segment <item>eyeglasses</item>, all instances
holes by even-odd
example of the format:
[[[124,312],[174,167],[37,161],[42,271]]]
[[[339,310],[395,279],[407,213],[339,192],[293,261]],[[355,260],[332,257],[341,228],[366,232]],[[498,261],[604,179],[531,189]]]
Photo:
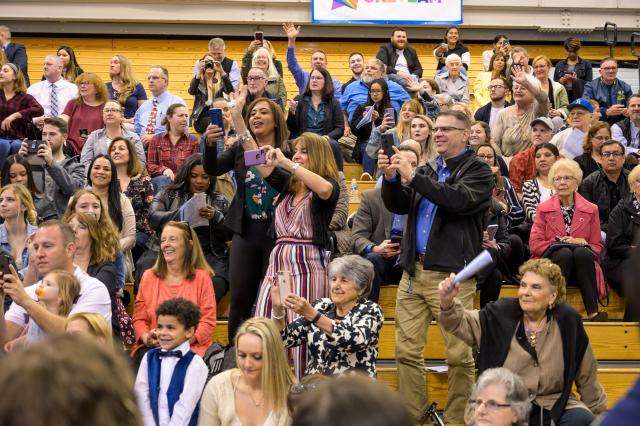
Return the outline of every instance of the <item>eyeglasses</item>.
[[[492,160],[496,157],[494,155],[486,154],[488,155],[482,154],[477,155],[478,158],[488,160]]]
[[[592,139],[597,140],[601,142],[603,142],[608,140],[611,138],[608,136],[593,136]]]
[[[247,79],[249,81],[259,81],[264,79],[264,77],[260,76],[248,76]]]
[[[504,408],[511,407],[511,404],[505,403],[507,404],[501,404],[494,400],[490,399],[486,401],[479,399],[470,399],[468,402],[473,409],[477,409],[480,405],[484,404],[485,408],[489,411],[495,411],[500,408]]]
[[[553,178],[553,182],[559,183],[562,182],[570,182],[575,180],[577,179],[573,176],[556,176]]]
[[[492,90],[496,90],[501,88],[505,88],[505,86],[501,85],[491,85],[487,87],[489,88],[487,89]]]
[[[624,156],[624,153],[618,152],[603,152],[602,154],[601,152],[601,157],[605,158],[609,158],[611,157],[616,158],[620,158]]]
[[[102,110],[104,111],[102,112],[107,113],[118,113],[122,111],[121,109],[116,109],[106,108]]]
[[[462,131],[466,130],[466,129],[454,127],[444,126],[440,127],[434,127],[432,130],[433,133],[437,133],[438,131],[442,131],[443,133],[447,133],[451,132],[455,130],[459,130]]]
[[[309,78],[311,81],[315,81],[324,80],[324,77],[322,76],[312,76]]]
[[[85,81],[81,82],[78,84],[81,86],[91,85],[92,83]]]

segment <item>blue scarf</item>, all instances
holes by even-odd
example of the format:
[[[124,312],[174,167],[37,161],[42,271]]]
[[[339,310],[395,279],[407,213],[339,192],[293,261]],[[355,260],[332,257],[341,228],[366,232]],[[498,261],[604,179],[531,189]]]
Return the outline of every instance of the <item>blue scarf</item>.
[[[161,363],[159,355],[160,350],[156,348],[147,352],[148,374],[149,392],[150,404],[156,425],[159,425],[158,403],[159,399]],[[167,396],[169,409],[169,416],[172,416],[174,405],[179,399],[184,388],[186,372],[195,354],[193,351],[190,351],[182,357],[175,366],[167,392]],[[199,412],[199,408],[197,405],[188,424],[190,426],[196,426]]]

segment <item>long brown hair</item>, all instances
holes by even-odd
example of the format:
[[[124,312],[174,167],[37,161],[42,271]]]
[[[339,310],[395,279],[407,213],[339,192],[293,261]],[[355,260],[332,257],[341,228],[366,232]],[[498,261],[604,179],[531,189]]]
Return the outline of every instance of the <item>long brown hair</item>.
[[[251,103],[247,109],[248,112],[245,118],[245,123],[247,128],[255,140],[255,136],[249,125],[249,121],[252,111],[258,103],[263,102],[267,103],[274,119],[275,133],[275,139],[274,148],[281,148],[284,143],[289,139],[289,131],[287,127],[286,120],[281,108],[272,100],[265,98],[258,98],[251,102]]]
[[[164,226],[163,230],[169,227],[177,228],[181,233],[185,247],[185,252],[182,266],[182,270],[187,280],[194,280],[196,269],[202,269],[206,271],[212,276],[214,276],[214,272],[205,259],[199,240],[195,231],[187,224],[183,222],[170,221]],[[155,274],[161,279],[166,279],[168,272],[168,266],[161,249],[155,264],[152,269]]]
[[[118,59],[120,66],[120,71],[119,76],[121,80],[122,84],[122,90],[118,92],[119,96],[118,95],[117,101],[124,107],[127,99],[134,91],[139,82],[136,78],[131,64],[127,57],[119,54],[113,55]]]
[[[108,150],[109,157],[111,157],[111,152],[113,147],[116,143],[121,141],[125,143],[129,154],[129,160],[127,166],[127,174],[130,178],[136,176],[142,172],[142,166],[138,158],[137,153],[133,144],[129,139],[122,137],[115,137],[109,145]]]
[[[308,160],[308,170],[324,178],[328,177],[338,181],[338,171],[332,150],[328,141],[316,134],[309,132],[305,132],[293,141],[292,146],[294,150],[298,144],[303,144],[307,152]],[[293,176],[290,182],[289,191],[295,192],[303,185],[302,181],[295,176]]]
[[[98,222],[93,216],[82,213],[73,213],[66,218],[66,222],[68,223],[75,217],[79,223],[87,227],[92,241],[90,265],[106,262],[115,262],[116,254],[120,247],[119,241],[114,234],[107,233],[103,233]]]
[[[109,212],[105,208],[100,197],[91,189],[80,189],[74,193],[70,200],[62,220],[68,223],[70,217],[76,213],[75,211],[78,200],[85,194],[89,194],[96,198],[100,205],[100,217],[98,221],[100,231],[101,239],[105,241],[114,241],[111,239],[116,239],[118,243],[118,250],[119,248],[119,232],[110,217]]]
[[[75,79],[75,83],[79,90],[82,81],[86,80],[95,87],[96,91],[96,100],[104,105],[109,99],[108,91],[105,84],[101,78],[97,74],[89,72],[86,72],[81,74]],[[81,104],[83,101],[82,97],[78,91],[78,95],[76,98],[76,103]]]
[[[60,303],[58,311],[58,315],[63,316],[67,316],[71,310],[75,299],[80,295],[80,283],[74,275],[64,270],[53,270],[44,276],[50,276],[56,283],[58,287],[58,296],[60,300]]]

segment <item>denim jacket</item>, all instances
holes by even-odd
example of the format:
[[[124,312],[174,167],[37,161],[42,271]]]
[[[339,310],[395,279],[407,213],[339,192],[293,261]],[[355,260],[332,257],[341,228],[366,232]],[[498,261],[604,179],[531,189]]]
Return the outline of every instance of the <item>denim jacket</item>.
[[[9,236],[7,231],[6,224],[0,224],[0,247],[5,250],[9,253],[11,253],[11,248],[9,240]],[[28,266],[28,262],[29,258],[27,245],[25,246],[21,254],[20,261],[22,265],[18,265],[19,270]],[[39,228],[38,227],[27,223],[27,227],[26,231],[28,237]]]

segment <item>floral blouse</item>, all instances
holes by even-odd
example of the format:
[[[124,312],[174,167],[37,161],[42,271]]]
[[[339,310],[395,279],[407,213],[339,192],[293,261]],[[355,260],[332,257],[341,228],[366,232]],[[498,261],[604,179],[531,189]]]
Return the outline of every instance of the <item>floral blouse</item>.
[[[269,220],[273,217],[274,209],[274,199],[280,194],[264,181],[256,167],[251,166],[247,171],[245,178],[245,215],[254,220]]]
[[[151,177],[139,175],[138,176],[131,178],[126,191],[124,193],[129,199],[135,212],[136,222],[136,231],[145,233],[152,236],[153,232],[148,221],[149,209],[154,197],[154,190]]]
[[[308,350],[308,362],[305,375],[316,374],[333,375],[357,370],[375,378],[378,347],[379,333],[383,324],[384,317],[380,306],[373,302],[366,300],[357,303],[345,317],[340,319],[336,315],[336,307],[329,298],[317,299],[313,304],[314,308],[333,321],[333,331],[331,337],[302,316],[287,325],[281,333],[284,343],[287,348],[295,347],[307,342]]]

